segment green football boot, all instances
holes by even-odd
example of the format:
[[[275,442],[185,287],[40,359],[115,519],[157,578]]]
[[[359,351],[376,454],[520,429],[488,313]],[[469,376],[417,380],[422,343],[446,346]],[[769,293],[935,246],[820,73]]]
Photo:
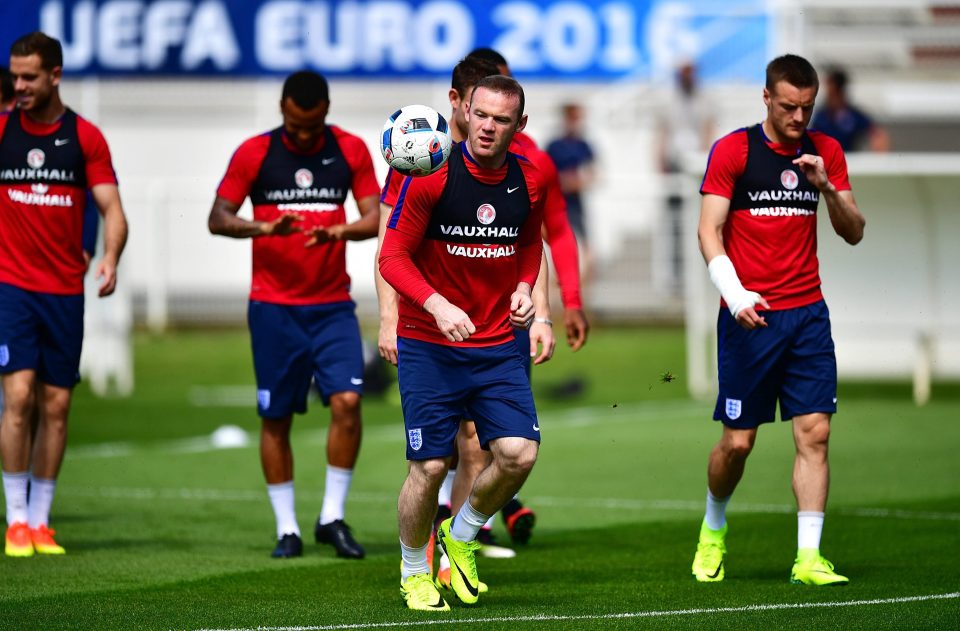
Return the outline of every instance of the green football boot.
[[[450,586],[459,599],[466,604],[473,604],[477,602],[480,591],[480,585],[476,565],[476,554],[480,547],[478,541],[462,542],[453,539],[450,533],[453,517],[443,520],[437,532],[437,541],[447,556],[450,562]]]
[[[441,595],[437,587],[429,574],[424,573],[410,576],[405,580],[401,580],[400,592],[409,609],[421,611],[449,611],[450,607]]]
[[[724,568],[724,558],[726,553],[725,538],[728,528],[726,522],[721,530],[713,530],[709,528],[704,520],[701,527],[697,549],[692,566],[692,573],[698,582],[715,582],[722,581],[725,575]]]
[[[834,565],[820,554],[819,549],[813,548],[798,549],[796,559],[791,574],[790,582],[794,584],[802,584],[818,586],[827,586],[844,585],[850,582],[848,578],[839,574],[834,571]]]

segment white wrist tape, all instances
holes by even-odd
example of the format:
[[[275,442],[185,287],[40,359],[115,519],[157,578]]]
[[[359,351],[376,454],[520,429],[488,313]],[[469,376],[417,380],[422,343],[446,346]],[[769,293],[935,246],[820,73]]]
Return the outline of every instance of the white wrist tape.
[[[755,306],[761,298],[758,293],[746,290],[742,285],[728,256],[720,255],[713,258],[708,265],[708,270],[711,280],[718,290],[726,303],[731,314],[736,317],[739,312],[746,308]]]

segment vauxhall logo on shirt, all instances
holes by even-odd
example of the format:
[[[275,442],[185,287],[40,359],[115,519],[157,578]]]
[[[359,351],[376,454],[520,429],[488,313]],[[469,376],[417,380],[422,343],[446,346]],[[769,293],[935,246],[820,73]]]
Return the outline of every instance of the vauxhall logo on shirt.
[[[795,170],[787,168],[780,173],[780,183],[784,190],[771,189],[767,190],[748,190],[747,195],[752,202],[773,202],[777,201],[790,202],[812,202],[815,206],[819,201],[819,192],[815,190],[796,190],[801,180]],[[815,215],[815,211],[808,208],[801,208],[790,206],[772,206],[757,208],[751,208],[750,213],[754,216],[806,216]]]
[[[9,168],[0,170],[0,182],[27,182],[32,181],[72,183],[76,181],[75,172],[71,170],[52,168],[44,168],[46,161],[46,155],[44,151],[38,148],[28,150],[25,160],[27,167],[23,168]]]
[[[344,189],[339,187],[313,187],[315,181],[314,174],[308,169],[302,168],[295,171],[293,175],[293,183],[295,187],[263,191],[267,202],[308,201],[328,201],[338,203],[345,199]]]

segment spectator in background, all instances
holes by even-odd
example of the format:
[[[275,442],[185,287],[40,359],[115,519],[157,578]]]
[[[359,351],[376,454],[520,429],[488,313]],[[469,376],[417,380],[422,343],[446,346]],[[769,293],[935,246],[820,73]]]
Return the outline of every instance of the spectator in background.
[[[810,127],[834,138],[838,141],[845,152],[864,150],[884,152],[889,151],[889,138],[885,130],[874,122],[871,117],[850,102],[847,92],[849,77],[846,71],[840,68],[833,68],[828,73],[826,83],[825,102],[814,114]]]
[[[4,112],[12,110],[15,105],[15,99],[13,79],[10,70],[5,66],[0,66],[0,112]]]
[[[571,102],[561,105],[563,129],[562,135],[549,143],[546,150],[556,166],[566,205],[567,216],[580,246],[581,276],[584,283],[590,276],[591,259],[586,232],[586,214],[584,206],[583,194],[592,184],[595,178],[594,163],[595,155],[591,146],[584,138],[583,131],[584,112],[581,105]]]
[[[683,160],[685,155],[691,152],[706,151],[713,140],[715,123],[712,106],[700,91],[695,66],[692,62],[685,61],[678,67],[675,77],[676,82],[670,96],[661,109],[658,122],[658,160],[661,173],[669,179],[666,183],[667,199],[666,205],[670,247],[671,279],[673,290],[679,292],[682,278],[682,212],[683,206],[682,183],[675,176],[683,172]]]

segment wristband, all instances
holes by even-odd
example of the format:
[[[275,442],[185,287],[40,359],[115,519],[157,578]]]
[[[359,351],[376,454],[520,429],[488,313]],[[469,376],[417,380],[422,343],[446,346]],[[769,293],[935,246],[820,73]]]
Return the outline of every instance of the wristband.
[[[551,319],[545,318],[541,318],[535,317],[532,322],[545,324],[552,327],[553,323]]]
[[[713,258],[708,265],[708,269],[711,280],[718,290],[726,303],[731,314],[735,319],[739,312],[746,308],[755,306],[759,301],[760,297],[758,293],[749,291],[743,287],[728,256],[724,254]]]

